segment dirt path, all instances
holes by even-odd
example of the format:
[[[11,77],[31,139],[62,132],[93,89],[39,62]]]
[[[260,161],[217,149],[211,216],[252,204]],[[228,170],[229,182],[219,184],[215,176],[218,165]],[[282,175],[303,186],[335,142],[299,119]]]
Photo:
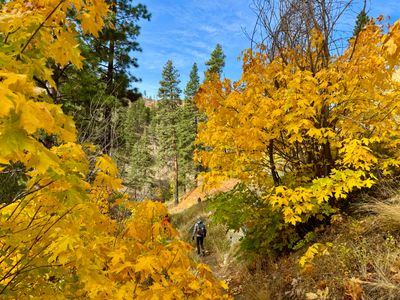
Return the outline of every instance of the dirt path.
[[[197,262],[206,264],[210,266],[214,274],[217,278],[226,282],[229,287],[229,294],[235,299],[245,299],[240,297],[241,287],[240,277],[242,276],[238,272],[237,262],[235,260],[235,250],[239,244],[239,240],[242,235],[240,233],[226,232],[226,228],[221,225],[216,225],[212,223],[211,218],[212,212],[208,211],[206,201],[207,195],[222,191],[230,190],[237,182],[236,180],[226,181],[220,188],[204,193],[202,187],[198,187],[188,193],[181,199],[180,204],[176,206],[171,203],[168,208],[177,229],[180,232],[181,238],[192,244],[193,248],[193,257]],[[207,228],[207,236],[204,243],[206,251],[206,256],[197,256],[195,243],[191,240],[191,236],[194,224],[199,216],[205,221]],[[198,198],[203,199],[199,205]]]
[[[210,242],[211,237],[207,237],[209,240],[205,242],[206,254],[205,256],[198,256],[196,253],[196,261],[209,265],[213,271],[214,275],[220,280],[224,281],[228,284],[229,288],[228,292],[235,300],[244,299],[241,295],[242,286],[240,280],[240,274],[237,274],[237,270],[235,270],[235,261],[234,261],[232,248],[235,247],[236,240],[226,252],[218,253],[211,251],[207,251],[207,247],[211,241]],[[195,252],[195,246],[194,249]]]

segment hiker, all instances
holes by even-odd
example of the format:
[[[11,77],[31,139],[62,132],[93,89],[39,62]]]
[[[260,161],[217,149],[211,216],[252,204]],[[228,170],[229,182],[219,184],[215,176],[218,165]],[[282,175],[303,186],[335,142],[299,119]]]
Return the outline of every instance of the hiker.
[[[204,248],[203,242],[207,232],[205,224],[203,222],[200,217],[199,217],[196,222],[194,228],[192,238],[193,241],[195,236],[196,236],[197,248],[197,254],[200,255],[200,254],[204,256],[205,253]]]

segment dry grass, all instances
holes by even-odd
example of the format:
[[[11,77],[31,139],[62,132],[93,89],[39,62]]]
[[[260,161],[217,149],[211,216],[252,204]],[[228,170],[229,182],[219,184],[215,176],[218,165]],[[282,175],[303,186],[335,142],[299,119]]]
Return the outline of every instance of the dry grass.
[[[304,254],[305,248],[286,256],[272,258],[267,262],[264,258],[255,263],[238,262],[233,259],[237,244],[230,242],[230,235],[226,233],[225,228],[211,224],[205,203],[192,203],[190,208],[185,209],[173,216],[173,222],[180,228],[183,235],[188,238],[191,226],[199,215],[204,217],[209,227],[209,233],[207,238],[206,245],[211,252],[213,268],[219,274],[221,279],[226,275],[229,279],[232,295],[237,299],[253,299],[258,300],[281,299],[378,300],[400,300],[400,192],[393,183],[376,191],[374,197],[364,198],[364,202],[358,206],[357,214],[353,217],[342,215],[340,221],[327,227],[325,231],[318,233],[316,242],[331,242],[335,245],[330,250],[330,255],[316,257],[312,266],[303,270],[298,265],[299,258]]]
[[[194,205],[198,204],[198,197],[203,202],[210,196],[219,192],[223,192],[231,190],[239,181],[235,179],[230,179],[220,184],[219,188],[215,188],[210,190],[206,190],[204,186],[200,185],[194,189],[190,191],[181,197],[179,204],[176,207],[173,202],[170,203],[168,208],[171,214],[175,214],[183,211],[193,206]]]
[[[212,254],[214,258],[214,262],[222,266],[225,260],[225,256],[231,249],[229,238],[227,235],[227,231],[225,226],[211,223],[211,213],[206,208],[207,204],[204,202],[200,202],[181,212],[172,215],[172,223],[174,227],[178,228],[182,239],[191,242],[191,238],[194,225],[198,217],[201,217],[204,221],[207,227],[207,236],[205,239],[205,249]]]
[[[375,300],[400,300],[400,199],[399,192],[394,196],[392,190],[387,200],[375,200],[362,204],[359,208],[363,213],[354,218],[343,215],[340,222],[329,227],[322,233],[318,235],[317,242],[333,242],[334,246],[330,251],[330,255],[317,257],[310,268],[301,270],[298,265],[298,261],[305,249],[300,250],[285,257],[281,257],[270,263],[263,269],[248,274],[243,288],[243,299],[316,299]]]
[[[361,210],[375,214],[376,216],[374,225],[382,227],[383,229],[392,230],[400,230],[400,195],[397,195],[385,201],[375,200],[369,202],[361,205]]]

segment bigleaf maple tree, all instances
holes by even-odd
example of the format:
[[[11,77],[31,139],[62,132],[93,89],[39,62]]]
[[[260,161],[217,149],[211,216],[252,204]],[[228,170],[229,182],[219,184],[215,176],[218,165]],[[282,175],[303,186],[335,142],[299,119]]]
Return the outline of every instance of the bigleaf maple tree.
[[[314,28],[307,53],[301,48],[282,48],[276,56],[269,57],[262,45],[258,51],[246,50],[243,55],[243,72],[240,80],[232,84],[228,79],[220,80],[216,77],[202,85],[196,99],[198,107],[207,115],[207,122],[200,124],[197,142],[201,146],[195,157],[211,171],[204,173],[205,180],[212,185],[230,177],[239,179],[254,189],[275,212],[280,215],[286,227],[308,222],[311,217],[321,220],[337,211],[338,203],[347,197],[349,193],[358,189],[371,187],[378,179],[397,171],[400,161],[399,143],[400,139],[399,120],[399,110],[400,84],[398,78],[400,35],[400,21],[386,28],[372,22],[355,38],[351,39],[347,49],[339,56],[322,55],[326,51],[324,35]]]
[[[19,164],[26,180],[25,188],[0,204],[0,298],[5,299],[62,299],[66,298],[83,299],[187,299],[194,298],[213,299],[226,298],[221,293],[224,283],[216,280],[208,266],[196,263],[189,259],[190,246],[178,239],[173,228],[163,228],[160,223],[167,210],[162,204],[150,202],[124,204],[132,216],[123,223],[110,219],[108,212],[112,205],[125,203],[126,197],[118,193],[122,181],[117,178],[118,171],[110,157],[103,155],[98,157],[94,167],[89,164],[87,153],[93,152],[93,145],[77,145],[74,121],[63,113],[61,105],[53,104],[51,98],[35,84],[37,78],[55,88],[48,61],[61,65],[72,63],[79,69],[82,64],[75,28],[79,22],[85,32],[96,36],[103,25],[103,18],[109,13],[105,0],[47,0],[19,1],[15,0],[1,5],[0,20],[0,172],[6,172],[9,165]],[[40,138],[44,134],[54,137],[52,145],[44,143]],[[73,9],[76,19],[66,18]]]

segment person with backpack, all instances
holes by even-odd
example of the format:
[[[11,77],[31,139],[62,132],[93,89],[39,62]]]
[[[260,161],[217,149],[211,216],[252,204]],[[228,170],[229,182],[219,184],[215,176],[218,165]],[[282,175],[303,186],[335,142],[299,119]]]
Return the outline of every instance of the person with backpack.
[[[203,222],[200,217],[199,217],[196,222],[194,228],[192,238],[193,241],[195,236],[196,236],[197,248],[197,254],[200,255],[200,254],[204,256],[205,252],[203,242],[204,244],[204,239],[206,236],[207,232],[205,224]]]

